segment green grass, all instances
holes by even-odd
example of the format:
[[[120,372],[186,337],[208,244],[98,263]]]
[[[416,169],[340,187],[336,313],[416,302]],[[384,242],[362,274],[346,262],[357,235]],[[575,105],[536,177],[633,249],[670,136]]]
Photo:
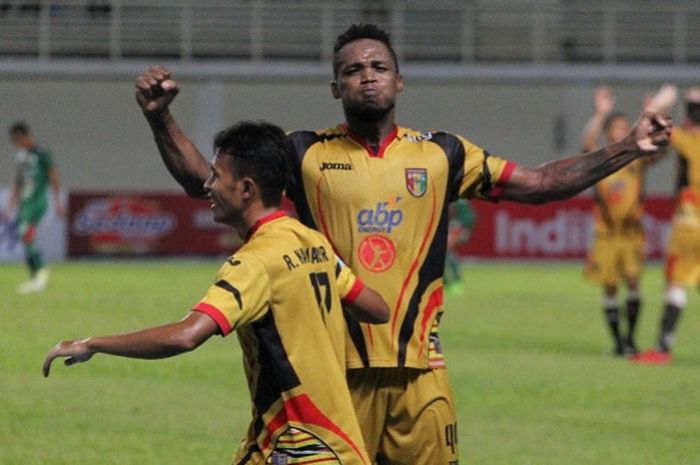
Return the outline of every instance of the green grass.
[[[465,269],[466,290],[462,298],[448,297],[442,333],[459,413],[461,464],[491,465],[700,464],[700,348],[699,296],[690,292],[688,306],[680,324],[674,364],[662,367],[637,366],[609,355],[610,343],[603,322],[598,288],[583,282],[579,265],[470,264]],[[51,377],[43,380],[40,370],[45,352],[59,340],[123,332],[179,319],[200,298],[218,267],[218,262],[80,262],[53,265],[49,290],[40,295],[18,296],[13,290],[26,276],[20,265],[2,265],[0,278],[0,464],[156,464],[229,463],[246,426],[250,410],[236,337],[213,339],[193,353],[162,361],[138,361],[98,355],[90,363],[69,368],[55,363]],[[653,344],[661,308],[662,282],[660,267],[650,267],[642,283],[645,302],[638,339],[643,348]]]

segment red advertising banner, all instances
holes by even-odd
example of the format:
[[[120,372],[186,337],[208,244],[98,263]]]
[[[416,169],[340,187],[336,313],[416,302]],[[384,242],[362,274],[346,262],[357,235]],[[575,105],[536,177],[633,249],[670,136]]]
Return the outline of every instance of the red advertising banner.
[[[70,194],[68,254],[72,257],[98,255],[118,256],[207,255],[229,255],[241,244],[233,228],[213,222],[209,201],[189,198],[183,194],[167,194],[123,192],[118,193],[79,192]]]
[[[577,197],[569,200],[540,205],[526,205],[504,201],[496,204],[474,200],[471,204],[476,213],[476,224],[469,242],[460,249],[460,255],[483,258],[580,259],[585,257],[592,239],[593,221],[592,211],[593,199],[588,197]],[[646,236],[648,257],[654,259],[662,258],[669,230],[675,200],[670,197],[646,198],[643,222]]]
[[[236,234],[230,227],[218,224],[213,221],[208,201],[192,199],[182,194],[77,192],[70,195],[68,252],[70,257],[95,255],[126,256],[149,255],[153,256],[176,255],[229,255],[241,244]],[[505,202],[495,204],[479,201],[471,202],[477,216],[476,224],[470,240],[459,252],[464,256],[491,259],[531,258],[536,259],[581,259],[585,257],[592,238],[593,220],[592,212],[593,200],[588,197],[578,197],[573,199],[536,206]],[[646,234],[648,256],[652,259],[662,258],[669,230],[674,201],[672,197],[653,197],[646,200],[643,222]],[[286,201],[283,207],[293,213],[293,207]]]

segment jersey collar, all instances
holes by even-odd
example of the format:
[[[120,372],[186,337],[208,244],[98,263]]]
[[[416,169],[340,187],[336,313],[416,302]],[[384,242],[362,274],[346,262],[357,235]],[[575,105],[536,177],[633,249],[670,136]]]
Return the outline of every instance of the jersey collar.
[[[367,144],[365,139],[354,133],[350,129],[346,123],[343,127],[348,137],[362,146],[368,153],[370,157],[383,158],[387,147],[397,136],[399,127],[395,124],[391,133],[383,140],[381,142],[376,153],[371,146]]]
[[[257,220],[248,232],[246,236],[245,241],[246,242],[264,225],[277,219],[282,218],[288,216],[286,212],[282,210],[278,210],[261,218]]]

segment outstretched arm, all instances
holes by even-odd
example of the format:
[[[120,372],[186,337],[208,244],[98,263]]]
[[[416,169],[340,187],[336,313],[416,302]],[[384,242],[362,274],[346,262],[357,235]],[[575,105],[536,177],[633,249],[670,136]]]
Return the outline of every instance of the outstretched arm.
[[[45,359],[42,370],[45,377],[49,377],[51,365],[54,359],[61,357],[65,358],[64,362],[66,366],[88,361],[95,353],[102,353],[132,358],[151,359],[166,358],[193,350],[219,331],[218,326],[209,316],[199,312],[191,312],[181,321],[161,326],[116,336],[94,337],[76,341],[62,341],[49,351]]]
[[[390,314],[389,307],[381,296],[371,288],[364,286],[358,295],[352,303],[345,306],[346,310],[357,320],[365,323],[382,324],[389,321]]]
[[[169,110],[169,106],[179,91],[177,83],[171,79],[170,71],[162,66],[154,66],[149,68],[136,79],[136,99],[144,114],[150,126],[160,154],[169,172],[191,197],[205,197],[203,186],[209,172],[209,163],[180,128]]]
[[[531,169],[516,167],[503,192],[501,198],[525,203],[541,203],[569,198],[580,192],[639,157],[652,155],[668,144],[672,126],[671,119],[662,113],[644,112],[628,136],[621,140],[607,145],[595,151],[550,162]]]

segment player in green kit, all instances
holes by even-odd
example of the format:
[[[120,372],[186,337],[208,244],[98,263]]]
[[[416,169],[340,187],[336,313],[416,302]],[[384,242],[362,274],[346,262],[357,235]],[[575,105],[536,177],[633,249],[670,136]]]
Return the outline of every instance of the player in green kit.
[[[463,292],[464,288],[460,266],[459,254],[457,249],[468,242],[476,221],[476,214],[467,199],[459,199],[450,205],[449,214],[450,218],[449,223],[449,229],[447,243],[446,265],[444,274],[445,290],[447,293],[459,295]]]
[[[64,216],[65,208],[60,199],[60,184],[57,171],[54,166],[51,152],[47,149],[37,145],[27,124],[23,122],[16,122],[10,128],[9,132],[12,144],[19,149],[15,156],[17,171],[9,201],[3,213],[8,219],[16,208],[16,220],[19,234],[24,246],[26,260],[31,276],[30,280],[19,286],[18,292],[23,294],[43,291],[47,285],[48,271],[44,265],[44,259],[36,243],[36,236],[37,228],[48,208],[47,192],[49,185],[52,187],[55,209],[59,216]]]

